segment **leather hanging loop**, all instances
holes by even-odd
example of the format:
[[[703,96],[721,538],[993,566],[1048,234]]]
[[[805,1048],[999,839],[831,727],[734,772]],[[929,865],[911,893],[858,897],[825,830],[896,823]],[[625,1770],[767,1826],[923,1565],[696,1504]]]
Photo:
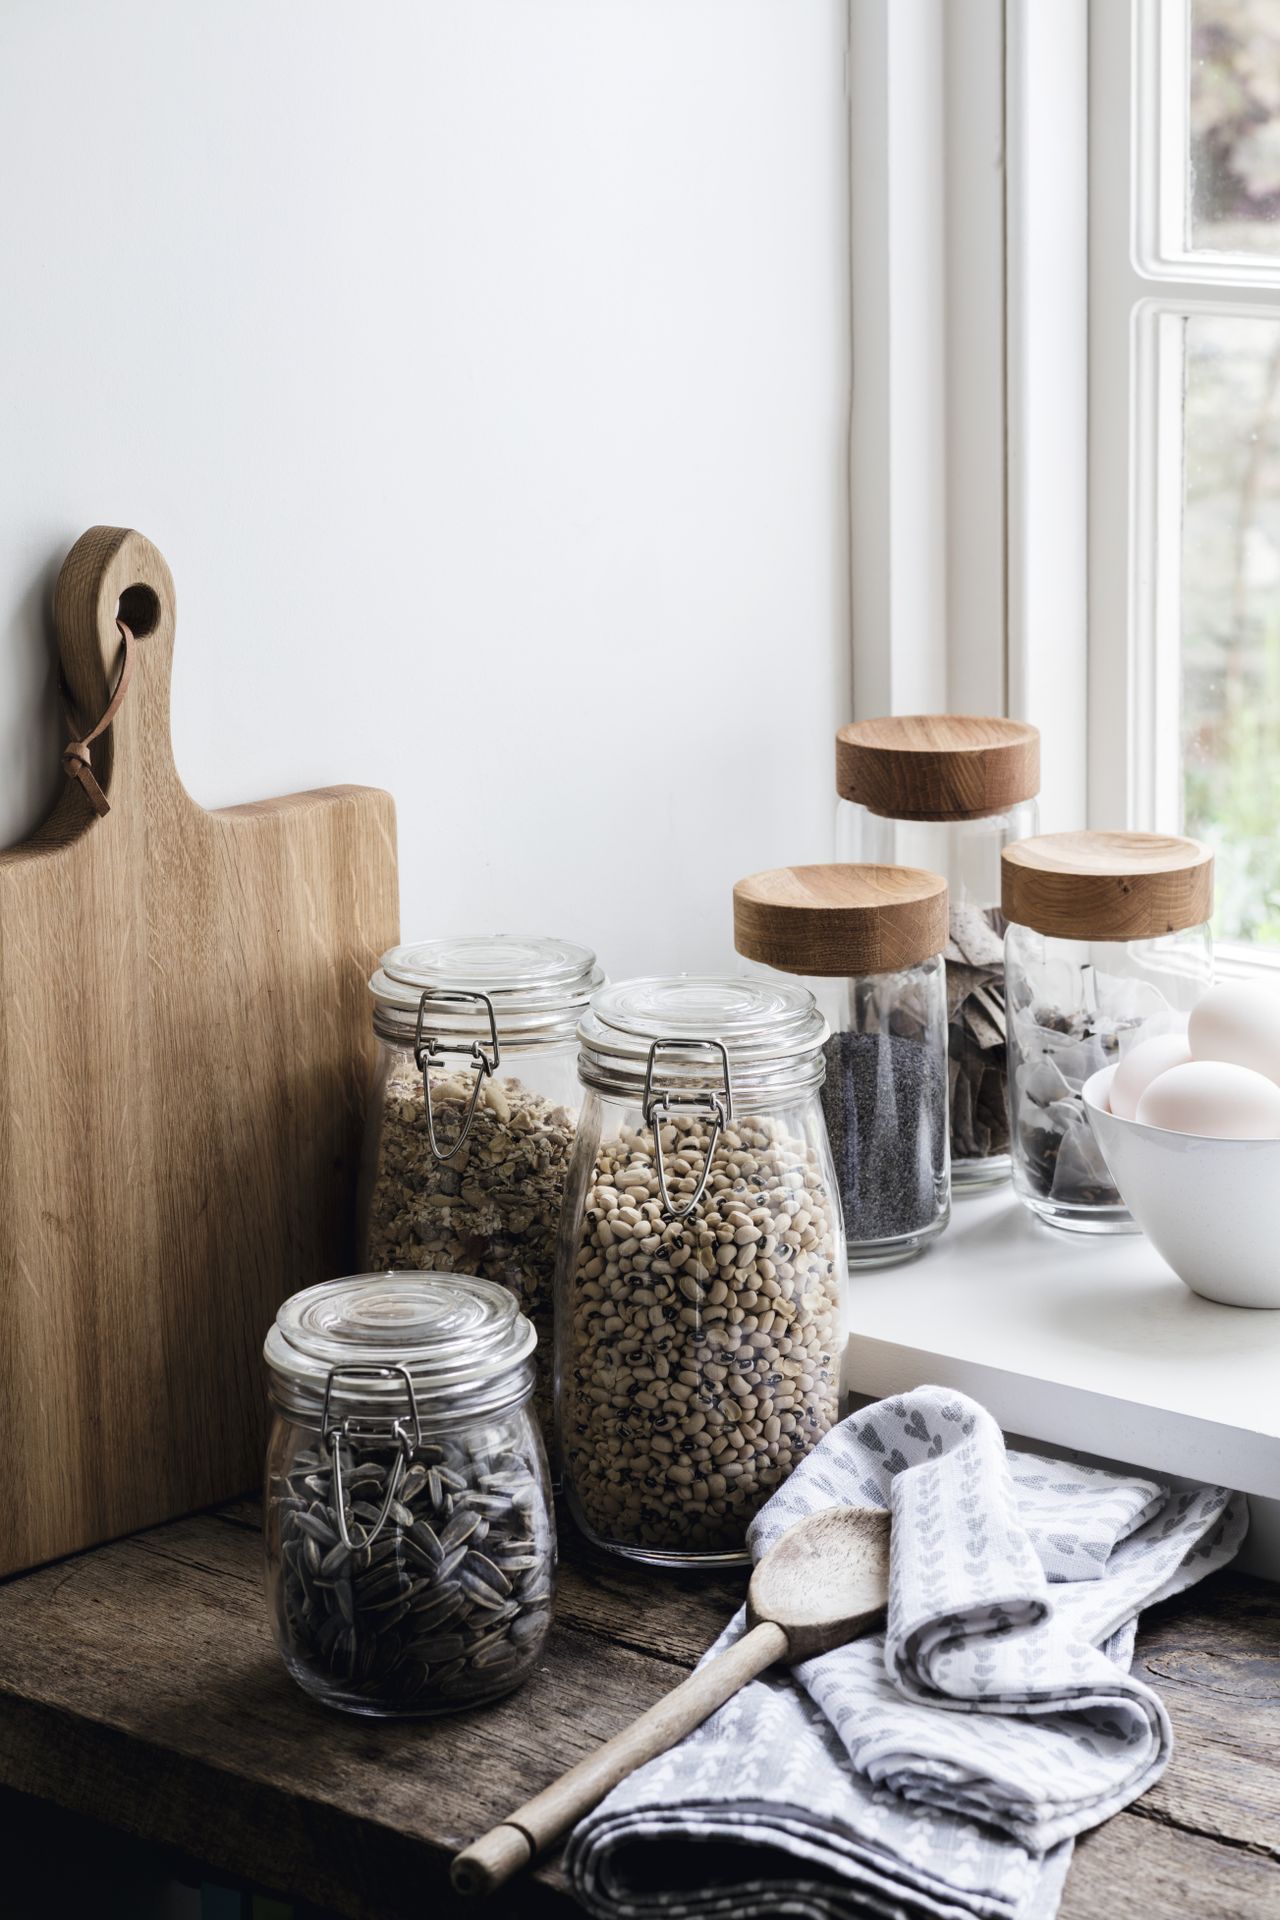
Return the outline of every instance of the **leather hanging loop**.
[[[80,720],[64,691],[64,709],[68,730],[73,737],[63,751],[63,766],[68,778],[79,782],[95,812],[104,817],[110,810],[110,805],[92,770],[91,745],[110,725],[122,703],[133,671],[135,637],[124,622],[117,618],[116,624],[122,638],[123,658],[115,688],[105,709],[95,725],[86,733],[80,734]]]

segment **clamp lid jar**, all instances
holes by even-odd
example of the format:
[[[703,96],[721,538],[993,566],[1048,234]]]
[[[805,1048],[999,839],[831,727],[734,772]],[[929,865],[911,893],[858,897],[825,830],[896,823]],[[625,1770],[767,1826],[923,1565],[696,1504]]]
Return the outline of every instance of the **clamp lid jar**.
[[[545,1456],[530,1410],[535,1332],[508,1290],[482,1279],[457,1275],[382,1274],[341,1278],[296,1294],[281,1307],[264,1347],[274,1419],[267,1460],[266,1541],[269,1592],[277,1638],[286,1666],[304,1688],[329,1704],[372,1715],[436,1713],[497,1696],[527,1676],[549,1625],[555,1554]]]
[[[947,1134],[947,1004],[943,954],[948,938],[948,888],[938,874],[898,866],[839,864],[776,869],[747,877],[733,888],[735,945],[746,960],[802,978],[830,1023],[822,1098],[840,1192],[850,1266],[887,1265],[914,1256],[944,1229],[950,1210]]]
[[[472,1042],[494,1046],[494,1034],[509,1050],[573,1040],[578,1020],[604,977],[590,948],[548,936],[493,935],[451,937],[403,945],[384,954],[370,982],[376,1031],[384,1038],[434,1046],[437,1053],[470,1055]]]
[[[836,736],[837,857],[848,861],[904,864],[938,872],[948,882],[950,925],[946,948],[952,1177],[957,1188],[980,1188],[1004,1179],[1010,1171],[1006,1025],[1000,859],[1003,847],[1038,831],[1036,798],[1040,781],[1039,732],[1033,725],[996,716],[916,715],[862,721],[840,729]]]
[[[364,1258],[370,1267],[474,1273],[511,1287],[539,1334],[537,1409],[550,1444],[552,1311],[555,1241],[577,1110],[576,1026],[603,975],[590,949],[558,938],[499,934],[440,939],[398,947],[384,955],[370,983],[378,1048],[362,1171],[360,1207]]]
[[[1090,1129],[1082,1099],[1082,1086],[1093,1073],[1114,1062],[1137,1035],[1177,1030],[1212,978],[1213,857],[1205,847],[1187,838],[1128,832],[1079,832],[1039,836],[1010,847],[1002,855],[1007,978],[1015,1191],[1032,1212],[1051,1225],[1092,1233],[1136,1231]]]
[[[580,1026],[579,1074],[586,1091],[566,1201],[557,1310],[560,1439],[566,1490],[575,1520],[596,1543],[634,1558],[668,1564],[742,1561],[747,1526],[755,1511],[838,1418],[845,1325],[845,1256],[839,1200],[820,1103],[826,1026],[809,992],[792,983],[713,977],[644,978],[603,989]]]

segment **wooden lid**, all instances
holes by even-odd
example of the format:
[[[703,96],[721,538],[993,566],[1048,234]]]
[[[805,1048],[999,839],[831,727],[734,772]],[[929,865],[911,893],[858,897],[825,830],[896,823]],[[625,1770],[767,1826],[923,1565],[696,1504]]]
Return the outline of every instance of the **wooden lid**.
[[[1213,910],[1213,854],[1190,838],[1130,832],[1081,831],[1032,837],[1002,850],[1002,908],[1007,919],[1053,937],[1116,941],[1149,938],[1208,923]]]
[[[857,722],[839,729],[836,738],[836,784],[841,797],[858,802],[873,813],[890,818],[944,821],[982,818],[1037,796],[1040,783],[1040,736],[1036,726],[1004,718],[957,715],[892,716]]]
[[[734,943],[739,954],[796,975],[847,977],[905,969],[943,952],[948,938],[948,889],[942,877],[925,870],[893,865],[833,864],[779,868],[752,875],[734,885]]]

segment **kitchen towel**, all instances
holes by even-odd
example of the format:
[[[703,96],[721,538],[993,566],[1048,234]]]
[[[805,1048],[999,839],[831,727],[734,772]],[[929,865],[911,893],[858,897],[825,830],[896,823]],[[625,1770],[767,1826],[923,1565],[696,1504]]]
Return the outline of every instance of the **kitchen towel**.
[[[783,1915],[842,1920],[865,1915],[907,1920],[1049,1920],[1056,1911],[1074,1836],[1130,1803],[1158,1778],[1172,1750],[1168,1716],[1155,1693],[1128,1672],[1139,1610],[1192,1584],[1233,1557],[1248,1524],[1245,1499],[1219,1487],[1174,1492],[1152,1480],[1006,1449],[996,1422],[977,1404],[947,1389],[925,1387],[854,1413],[829,1434],[754,1519],[748,1541],[757,1560],[798,1517],[835,1504],[877,1504],[893,1515],[886,1631],[753,1682],[688,1739],[627,1779],[573,1832],[566,1863],[576,1895],[593,1913],[630,1919]],[[746,1630],[740,1611],[710,1653],[719,1651]]]

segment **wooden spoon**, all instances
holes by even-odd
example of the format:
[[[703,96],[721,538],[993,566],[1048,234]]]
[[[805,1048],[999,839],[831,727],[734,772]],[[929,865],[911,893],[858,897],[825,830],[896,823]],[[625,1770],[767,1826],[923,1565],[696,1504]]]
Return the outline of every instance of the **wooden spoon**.
[[[749,1631],[732,1646],[695,1672],[632,1724],[574,1766],[558,1780],[457,1855],[451,1868],[454,1887],[463,1894],[490,1894],[549,1847],[634,1769],[676,1744],[745,1685],[777,1661],[800,1661],[852,1640],[880,1622],[887,1598],[890,1518],[885,1510],[844,1506],[815,1513],[794,1524],[758,1563],[750,1582],[747,1604]]]

